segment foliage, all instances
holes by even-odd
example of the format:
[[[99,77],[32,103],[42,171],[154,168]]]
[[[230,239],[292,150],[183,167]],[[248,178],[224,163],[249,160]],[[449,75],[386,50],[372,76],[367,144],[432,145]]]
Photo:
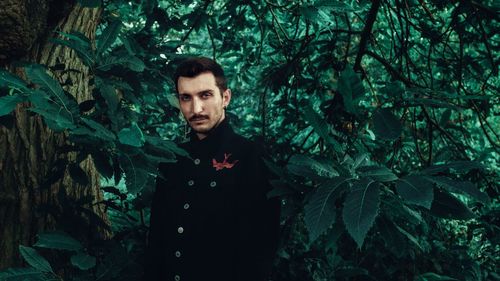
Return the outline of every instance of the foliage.
[[[111,212],[115,237],[138,262],[144,245],[147,216],[158,161],[174,161],[175,154],[184,154],[173,144],[185,137],[173,96],[172,73],[178,60],[193,54],[209,56],[220,62],[226,70],[234,95],[228,112],[234,125],[242,134],[264,140],[272,157],[265,162],[276,176],[270,196],[280,196],[283,203],[283,236],[272,280],[498,280],[499,247],[498,152],[500,141],[498,57],[499,43],[498,5],[493,1],[349,1],[296,0],[292,1],[115,1],[104,1],[104,17],[96,44],[76,33],[60,33],[52,42],[72,48],[93,73],[94,100],[78,104],[41,66],[31,65],[25,68],[27,77],[35,87],[6,72],[0,72],[0,87],[9,88],[9,92],[0,98],[0,115],[5,116],[21,101],[32,102],[30,110],[42,116],[50,129],[67,132],[80,159],[92,154],[99,172],[106,178],[114,178],[114,185],[103,188],[109,195],[104,203]],[[83,272],[92,271],[87,280],[96,276],[89,258],[81,255],[69,260]],[[48,268],[40,256],[32,254],[27,262],[34,268]],[[12,270],[1,274],[34,274],[32,269]],[[106,280],[122,280],[123,274],[116,273]],[[117,188],[124,173],[126,189]],[[85,176],[75,170],[75,181]],[[95,1],[79,1],[83,4],[95,5]],[[106,258],[95,261],[106,265]]]

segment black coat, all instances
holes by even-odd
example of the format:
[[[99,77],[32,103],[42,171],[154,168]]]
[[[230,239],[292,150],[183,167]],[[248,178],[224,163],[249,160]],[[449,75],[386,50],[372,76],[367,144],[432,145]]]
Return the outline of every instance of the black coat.
[[[271,268],[278,242],[280,205],[278,199],[267,199],[266,194],[270,189],[267,172],[259,152],[254,143],[234,133],[227,121],[224,121],[202,141],[193,136],[190,141],[180,146],[189,152],[191,158],[179,157],[178,162],[173,164],[161,163],[158,170],[162,176],[157,178],[157,184],[152,204],[149,240],[145,270],[145,280],[180,281],[264,281]]]

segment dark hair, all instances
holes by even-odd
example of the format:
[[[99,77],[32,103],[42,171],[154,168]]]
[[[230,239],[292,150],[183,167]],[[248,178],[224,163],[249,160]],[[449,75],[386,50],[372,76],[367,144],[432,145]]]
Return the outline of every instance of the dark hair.
[[[192,78],[204,72],[210,72],[214,75],[216,84],[222,94],[227,88],[227,84],[223,69],[218,63],[211,59],[204,57],[194,57],[184,60],[177,68],[174,76],[174,80],[177,93],[178,91],[178,81],[179,77],[187,77]]]

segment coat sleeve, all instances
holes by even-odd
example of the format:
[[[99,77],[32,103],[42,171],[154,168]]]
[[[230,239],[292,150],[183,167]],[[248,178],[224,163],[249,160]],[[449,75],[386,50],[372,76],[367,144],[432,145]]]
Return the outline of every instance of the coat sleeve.
[[[161,178],[157,176],[156,182],[156,186],[152,200],[150,216],[150,224],[148,236],[148,241],[145,259],[143,281],[158,280],[161,275],[165,265],[160,262],[165,261],[164,244],[165,240],[164,229],[161,223],[164,213],[161,207],[163,206],[162,202],[165,198],[165,181]],[[159,168],[161,173],[164,166],[160,164]]]
[[[254,144],[249,156],[248,165],[244,172],[246,174],[243,192],[240,197],[238,224],[238,243],[239,247],[237,253],[237,281],[265,281],[270,273],[273,263],[279,240],[280,226],[280,202],[278,198],[267,199],[267,194],[271,189],[269,182],[269,173],[258,150]]]

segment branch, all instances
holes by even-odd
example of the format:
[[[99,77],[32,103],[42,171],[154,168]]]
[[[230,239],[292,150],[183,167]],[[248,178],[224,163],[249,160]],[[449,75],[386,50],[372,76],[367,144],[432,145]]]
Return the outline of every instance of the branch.
[[[368,11],[367,19],[366,23],[361,35],[361,39],[359,44],[359,48],[358,52],[353,69],[356,71],[356,70],[360,70],[360,68],[361,60],[366,51],[366,48],[369,38],[371,35],[372,28],[375,21],[381,4],[381,0],[373,0],[373,2],[369,12]]]
[[[420,87],[419,85],[415,84],[402,75],[401,73],[392,67],[390,63],[380,56],[370,51],[365,51],[365,55],[366,54],[372,57],[381,63],[386,69],[393,78],[403,82],[406,86],[416,86]]]

